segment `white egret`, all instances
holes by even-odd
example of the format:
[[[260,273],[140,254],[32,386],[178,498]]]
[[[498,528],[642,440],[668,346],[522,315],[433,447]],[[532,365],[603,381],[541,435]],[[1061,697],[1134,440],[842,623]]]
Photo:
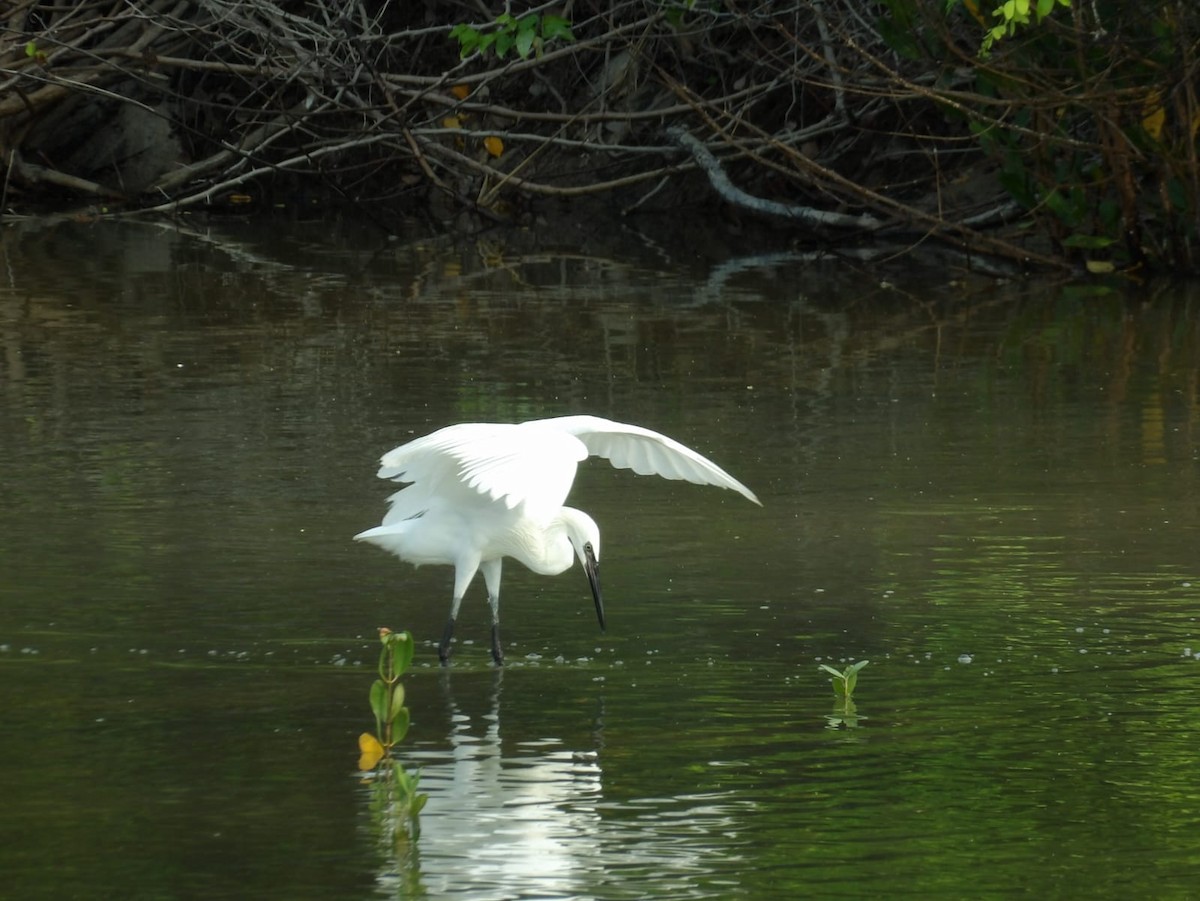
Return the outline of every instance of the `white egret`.
[[[502,557],[513,557],[538,574],[555,575],[567,570],[577,556],[588,577],[601,630],[606,626],[599,582],[600,536],[596,522],[586,513],[563,505],[572,486],[578,463],[592,454],[607,458],[615,467],[734,490],[756,504],[761,504],[752,491],[705,457],[672,439],[648,429],[583,414],[512,424],[468,423],[449,426],[395,448],[382,457],[378,477],[409,484],[389,497],[390,507],[379,526],[354,535],[416,565],[447,564],[456,567],[451,611],[439,647],[439,659],[446,664],[462,598],[478,570],[484,575],[492,618],[492,656],[498,666],[504,663],[499,634],[499,596]]]

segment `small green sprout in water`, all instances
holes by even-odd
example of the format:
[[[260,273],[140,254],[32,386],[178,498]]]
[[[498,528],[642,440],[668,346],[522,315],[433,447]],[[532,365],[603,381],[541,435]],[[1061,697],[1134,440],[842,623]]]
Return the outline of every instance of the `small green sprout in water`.
[[[847,666],[844,670],[840,671],[830,665],[820,664],[819,668],[831,674],[835,699],[834,712],[827,717],[830,727],[836,729],[857,727],[861,718],[856,713],[856,706],[851,698],[857,682],[858,673],[868,664],[868,660],[862,660]]]
[[[377,808],[390,813],[390,820],[396,826],[394,839],[398,842],[407,837],[418,838],[420,833],[419,814],[429,796],[418,792],[419,773],[409,773],[393,755],[394,747],[406,736],[410,722],[410,712],[404,705],[405,693],[400,678],[411,664],[416,645],[410,633],[381,628],[379,632],[382,646],[378,669],[379,677],[371,687],[369,697],[376,724],[376,734],[362,733],[359,738],[359,768],[363,771],[375,771],[372,783],[375,789]]]
[[[827,672],[833,676],[832,683],[834,692],[838,699],[849,703],[852,698],[859,672],[868,664],[869,660],[862,660],[847,666],[842,672],[827,664],[820,664],[819,668]]]

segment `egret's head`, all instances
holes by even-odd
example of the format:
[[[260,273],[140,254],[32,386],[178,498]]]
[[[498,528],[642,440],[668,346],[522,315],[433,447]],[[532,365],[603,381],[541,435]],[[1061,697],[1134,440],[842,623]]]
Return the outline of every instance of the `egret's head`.
[[[605,630],[605,620],[599,579],[600,535],[598,527],[594,520],[587,514],[575,509],[563,507],[562,515],[569,538],[587,576],[594,600],[598,620],[601,630]]]

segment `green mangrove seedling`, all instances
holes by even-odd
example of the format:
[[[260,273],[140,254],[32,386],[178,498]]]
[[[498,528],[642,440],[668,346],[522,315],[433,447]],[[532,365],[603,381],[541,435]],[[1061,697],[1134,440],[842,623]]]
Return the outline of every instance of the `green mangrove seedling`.
[[[819,668],[831,674],[834,693],[837,699],[850,703],[859,673],[868,664],[869,660],[862,660],[847,666],[842,672],[827,664],[820,664]]]
[[[408,631],[394,632],[385,627],[379,630],[382,647],[378,667],[379,677],[371,686],[369,700],[376,724],[376,734],[362,733],[359,738],[359,768],[363,771],[375,771],[372,782],[381,808],[391,811],[393,820],[399,827],[396,832],[416,839],[420,834],[419,815],[429,796],[418,792],[419,772],[409,773],[393,755],[394,747],[406,736],[410,722],[410,712],[404,704],[405,692],[400,678],[411,664],[416,644]]]

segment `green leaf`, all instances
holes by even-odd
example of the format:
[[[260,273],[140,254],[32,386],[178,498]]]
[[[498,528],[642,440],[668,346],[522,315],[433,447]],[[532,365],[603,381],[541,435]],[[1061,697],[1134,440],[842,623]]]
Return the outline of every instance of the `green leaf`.
[[[378,726],[388,721],[388,713],[387,707],[388,701],[388,686],[383,680],[377,680],[371,687],[369,694],[370,705]]]
[[[494,45],[497,58],[502,59],[506,56],[507,52],[512,48],[515,42],[514,36],[508,32],[502,32],[494,36],[495,40]]]
[[[532,51],[534,42],[537,35],[533,29],[522,29],[517,34],[515,42],[515,47],[518,54],[522,59],[527,59]]]
[[[1057,0],[1037,0],[1036,13],[1039,21],[1049,14],[1052,10],[1056,1]]]
[[[415,643],[410,632],[405,631],[400,632],[390,632],[382,636],[385,651],[390,657],[391,671],[388,675],[395,677],[402,675],[410,666],[414,655]]]
[[[380,680],[387,680],[389,677],[389,667],[392,657],[392,653],[385,636],[384,638],[377,669]]]
[[[1172,206],[1176,209],[1186,209],[1188,205],[1188,190],[1184,183],[1177,177],[1173,177],[1167,180],[1167,196]],[[1114,222],[1119,218],[1119,208],[1115,209]]]
[[[38,52],[36,44],[33,40],[26,43],[24,48],[25,54],[28,58],[36,58]]]
[[[402,645],[397,664],[397,675],[401,675],[408,670],[411,666],[415,651],[415,642],[412,636],[407,630],[401,633],[402,639]]]
[[[477,29],[465,24],[458,24],[450,32],[450,37],[458,40],[460,47],[460,59],[469,56],[479,48],[481,34]]]
[[[1069,222],[1072,211],[1067,199],[1061,192],[1056,189],[1052,189],[1044,198],[1045,206],[1062,219]]]
[[[1090,235],[1077,233],[1071,235],[1064,239],[1062,243],[1064,247],[1088,249],[1101,249],[1106,248],[1115,243],[1117,239],[1113,238],[1096,235]]]
[[[404,707],[400,707],[392,712],[392,733],[391,738],[394,744],[400,742],[405,736],[408,730],[410,723],[410,714],[408,709]]]
[[[820,664],[819,669],[826,671],[839,679],[843,679],[843,673],[833,667],[826,664]]]
[[[390,710],[393,713],[404,706],[405,692],[403,684],[397,683],[393,691]]]
[[[1025,207],[1030,208],[1036,205],[1036,197],[1030,187],[1028,178],[1024,170],[1017,171],[1011,170],[1001,171],[998,177],[998,181],[1016,201]]]
[[[1102,200],[1098,206],[1097,210],[1100,221],[1104,228],[1110,232],[1115,232],[1119,226],[1121,215],[1121,209],[1118,203],[1112,200]]]
[[[890,49],[906,59],[913,60],[921,59],[923,55],[921,46],[914,36],[911,30],[887,17],[882,17],[876,20],[876,25],[883,40]]]
[[[545,15],[542,20],[541,34],[544,40],[548,42],[557,39],[561,39],[568,42],[573,42],[575,38],[571,30],[569,20],[555,15]]]

